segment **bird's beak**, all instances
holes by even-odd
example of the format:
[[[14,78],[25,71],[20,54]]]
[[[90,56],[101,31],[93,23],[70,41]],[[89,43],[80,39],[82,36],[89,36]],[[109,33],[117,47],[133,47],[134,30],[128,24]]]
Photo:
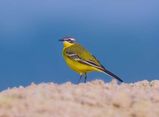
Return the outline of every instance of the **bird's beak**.
[[[63,39],[58,40],[62,42],[65,40]]]

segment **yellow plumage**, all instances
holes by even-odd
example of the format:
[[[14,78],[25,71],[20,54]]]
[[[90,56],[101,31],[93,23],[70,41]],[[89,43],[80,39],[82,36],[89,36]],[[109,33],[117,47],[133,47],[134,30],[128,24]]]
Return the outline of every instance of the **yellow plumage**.
[[[92,54],[79,44],[75,43],[75,39],[70,37],[67,37],[59,41],[63,41],[64,46],[63,51],[63,56],[68,66],[73,70],[80,74],[80,80],[82,76],[85,75],[85,81],[86,83],[87,73],[89,72],[96,71],[105,73],[113,77],[114,78],[115,78],[122,82],[122,80],[117,76],[106,69],[104,67],[96,58],[96,57],[92,55]]]
[[[95,63],[100,66],[100,64],[96,58],[95,58],[85,49],[79,44],[73,43],[74,44],[67,43],[69,42],[64,42],[63,55],[64,58],[68,66],[75,71],[81,75],[86,73],[89,72],[95,71],[99,71],[103,72],[102,71],[96,68],[89,65],[83,64],[73,59],[72,59],[66,55],[67,52],[71,52],[75,53],[81,58],[84,60],[90,60],[94,62]]]

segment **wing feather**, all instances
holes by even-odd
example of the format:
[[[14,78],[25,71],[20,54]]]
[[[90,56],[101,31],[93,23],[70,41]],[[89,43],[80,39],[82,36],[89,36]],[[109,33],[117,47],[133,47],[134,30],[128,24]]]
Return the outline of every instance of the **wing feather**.
[[[78,44],[76,44],[70,47],[65,50],[65,55],[71,59],[83,64],[84,64],[94,67],[103,71],[105,69],[96,58],[95,56],[90,53],[84,48],[80,45]]]

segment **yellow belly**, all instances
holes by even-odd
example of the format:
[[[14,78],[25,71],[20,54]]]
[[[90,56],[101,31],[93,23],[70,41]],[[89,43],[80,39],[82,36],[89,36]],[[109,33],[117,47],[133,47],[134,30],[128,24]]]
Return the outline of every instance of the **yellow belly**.
[[[83,74],[89,72],[96,71],[93,67],[86,65],[80,63],[70,59],[68,57],[64,57],[66,62],[69,67],[75,71],[80,74]]]

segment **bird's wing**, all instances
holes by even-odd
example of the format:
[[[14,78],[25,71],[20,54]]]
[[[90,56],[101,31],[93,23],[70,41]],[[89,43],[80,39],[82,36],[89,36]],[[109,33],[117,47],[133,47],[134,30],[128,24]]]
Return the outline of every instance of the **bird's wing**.
[[[71,59],[81,63],[84,64],[94,67],[103,71],[104,69],[105,71],[105,69],[96,58],[95,56],[94,56],[85,49],[85,48],[78,44],[76,44],[72,45],[72,46],[65,49],[65,55]]]

